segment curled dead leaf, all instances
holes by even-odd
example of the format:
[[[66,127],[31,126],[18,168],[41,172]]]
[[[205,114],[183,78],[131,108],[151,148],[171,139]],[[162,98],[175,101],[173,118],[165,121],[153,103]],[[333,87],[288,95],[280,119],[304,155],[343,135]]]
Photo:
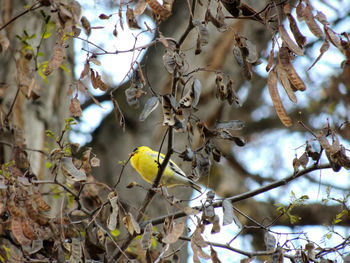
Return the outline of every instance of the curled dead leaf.
[[[172,228],[171,232],[166,235],[161,241],[167,244],[171,244],[176,242],[183,233],[186,225],[184,222],[178,222],[173,225]]]
[[[293,103],[297,103],[297,98],[291,85],[286,72],[282,67],[281,65],[277,64],[276,69],[276,70],[279,80],[281,83],[289,98]]]
[[[291,83],[297,90],[303,91],[307,88],[306,87],[303,81],[299,76],[295,70],[290,60],[290,56],[288,48],[282,46],[279,51],[278,56],[278,62],[286,72],[288,76],[288,78]]]
[[[282,39],[288,48],[293,52],[298,55],[303,56],[304,54],[302,49],[291,39],[283,25],[281,24],[279,27],[279,33]]]
[[[292,125],[292,121],[288,115],[287,114],[283,106],[280,96],[278,92],[277,83],[277,75],[275,71],[271,70],[268,75],[268,89],[273,102],[274,107],[279,118],[283,124],[287,127],[291,127]]]
[[[311,32],[318,38],[322,39],[323,37],[323,33],[321,29],[317,23],[314,17],[312,12],[312,8],[310,4],[308,2],[307,5],[303,11],[303,16],[308,27]]]
[[[64,57],[64,49],[61,44],[56,44],[53,50],[52,56],[51,57],[44,72],[45,75],[49,75],[50,74],[55,70],[59,68],[63,61]]]
[[[290,29],[298,45],[301,47],[305,46],[306,42],[306,37],[302,35],[302,33],[300,31],[294,18],[291,14],[288,14],[287,17],[289,21],[290,27]]]

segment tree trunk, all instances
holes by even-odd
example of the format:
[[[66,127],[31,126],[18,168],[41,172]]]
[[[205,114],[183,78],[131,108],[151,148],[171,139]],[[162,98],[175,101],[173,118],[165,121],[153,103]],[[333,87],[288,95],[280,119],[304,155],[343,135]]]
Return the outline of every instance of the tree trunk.
[[[43,152],[49,152],[57,147],[55,138],[60,135],[65,126],[65,120],[69,115],[69,105],[70,97],[67,91],[73,80],[72,68],[73,54],[73,48],[67,50],[63,64],[68,73],[59,68],[45,78],[43,73],[46,69],[42,67],[53,55],[53,49],[58,40],[54,18],[57,14],[51,12],[50,7],[43,7],[33,1],[29,5],[38,6],[40,10],[26,11],[27,1],[17,0],[3,0],[0,5],[1,9],[0,25],[12,20],[5,28],[0,31],[2,40],[7,38],[9,42],[8,50],[3,44],[0,56],[0,80],[1,84],[0,109],[0,164],[2,169],[10,162],[15,162],[10,166],[12,170],[11,178],[23,177],[32,178],[34,174],[38,180],[53,180],[51,172],[44,164],[49,159]],[[51,205],[50,216],[56,215],[62,201],[53,198],[51,185],[47,185],[38,190],[37,185],[28,187],[15,183],[6,190],[1,190],[1,214],[3,214],[11,192],[17,202],[17,209],[23,209],[24,205],[21,195],[33,195],[36,191],[49,192],[51,199],[46,199]],[[23,260],[23,250],[19,251],[10,235],[8,239],[1,238],[4,247],[9,248],[10,257],[1,253],[2,258],[6,258],[11,262],[18,262]],[[45,38],[41,37],[45,30],[45,17],[52,25],[47,28]],[[17,217],[11,212],[10,220],[28,220],[28,218]],[[46,137],[46,129],[55,134],[53,138]],[[3,236],[3,226],[1,232]],[[62,139],[67,140],[66,136]]]

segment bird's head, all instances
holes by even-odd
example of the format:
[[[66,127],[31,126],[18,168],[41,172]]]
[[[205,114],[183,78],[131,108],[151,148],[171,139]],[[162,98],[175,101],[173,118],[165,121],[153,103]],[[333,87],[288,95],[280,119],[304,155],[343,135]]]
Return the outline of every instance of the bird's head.
[[[136,159],[134,158],[138,158],[138,155],[143,152],[146,151],[151,151],[151,149],[149,147],[145,146],[141,146],[136,148],[135,148],[131,154],[130,153],[131,158]]]
[[[130,152],[130,159],[131,163],[135,168],[136,163],[138,163],[138,161],[140,154],[143,154],[141,153],[147,151],[151,151],[151,149],[149,147],[145,146],[142,146],[135,148],[131,154]]]

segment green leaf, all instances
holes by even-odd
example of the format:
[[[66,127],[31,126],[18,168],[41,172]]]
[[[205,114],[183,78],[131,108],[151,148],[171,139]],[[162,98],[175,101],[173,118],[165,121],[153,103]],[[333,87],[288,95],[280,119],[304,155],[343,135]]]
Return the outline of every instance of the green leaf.
[[[34,51],[33,47],[32,46],[28,44],[29,45],[25,45],[23,48],[23,50],[27,50]]]
[[[46,75],[45,76],[44,72],[48,64],[48,61],[44,61],[44,62],[38,64],[39,69],[38,72],[40,76],[47,85],[48,83],[48,81]]]
[[[52,163],[48,161],[45,163],[45,167],[48,169],[52,167]]]
[[[66,73],[70,73],[70,71],[65,65],[61,64],[60,67],[60,68],[66,72]]]
[[[113,235],[111,236],[118,237],[120,235],[120,231],[118,229],[114,229],[116,230],[112,230],[110,233]]]
[[[54,138],[55,136],[55,134],[50,130],[45,130],[45,132],[46,136]]]
[[[42,33],[41,37],[44,39],[47,39],[51,37],[52,33],[53,32],[49,32],[45,31],[46,32]]]
[[[43,57],[44,55],[44,53],[42,52],[38,52],[37,55],[39,57]]]
[[[70,117],[70,118],[65,119],[65,130],[67,131],[71,129],[71,126],[77,124],[77,123],[74,118]]]

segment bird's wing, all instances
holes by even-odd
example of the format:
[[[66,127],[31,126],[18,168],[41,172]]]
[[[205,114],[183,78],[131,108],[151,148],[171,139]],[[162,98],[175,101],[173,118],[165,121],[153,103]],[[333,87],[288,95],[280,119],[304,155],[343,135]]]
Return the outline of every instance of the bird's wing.
[[[170,160],[168,164],[168,167],[176,174],[185,178],[185,179],[189,179],[183,171],[171,160]],[[159,161],[160,165],[164,160],[164,157],[166,157],[162,154],[157,154],[159,153],[154,151],[149,154],[154,158],[155,162],[157,162],[159,155]]]
[[[167,166],[174,174],[174,176],[178,176],[183,179],[180,180],[180,181],[184,180],[185,183],[187,181],[191,187],[201,193],[202,193],[201,188],[201,187],[194,182],[193,181],[192,179],[188,178],[184,172],[171,160],[170,160]],[[154,160],[156,163],[159,157],[159,161],[161,164],[164,160],[164,155],[154,151],[150,152],[149,153],[150,155]]]

